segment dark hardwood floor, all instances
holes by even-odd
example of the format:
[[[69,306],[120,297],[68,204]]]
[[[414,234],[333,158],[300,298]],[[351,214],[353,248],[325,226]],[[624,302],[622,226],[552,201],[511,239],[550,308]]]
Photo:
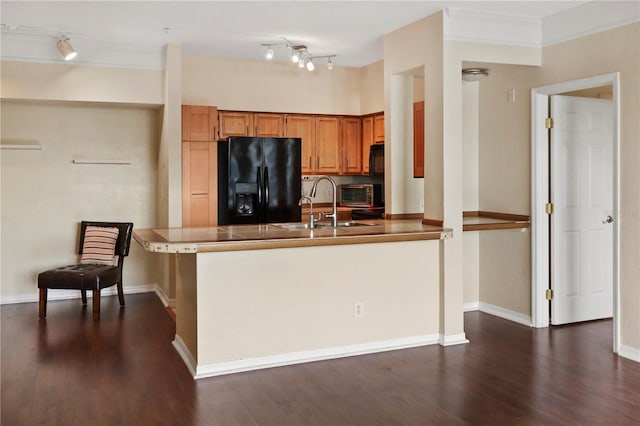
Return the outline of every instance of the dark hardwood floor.
[[[79,300],[49,302],[47,320],[39,321],[37,303],[1,306],[1,425],[21,425],[423,425],[640,425],[640,364],[612,355],[612,321],[600,321],[548,329],[533,329],[477,312],[465,313],[465,328],[470,344],[445,348],[432,346],[255,371],[194,381],[171,345],[175,324],[155,294],[126,295],[127,308],[120,310],[116,297],[103,297],[101,322],[92,321],[90,310],[82,310]]]

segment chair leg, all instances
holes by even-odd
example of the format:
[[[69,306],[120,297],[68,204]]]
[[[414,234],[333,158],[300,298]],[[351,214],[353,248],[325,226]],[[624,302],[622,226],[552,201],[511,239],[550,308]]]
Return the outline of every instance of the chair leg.
[[[40,288],[39,295],[39,317],[43,319],[46,318],[47,296],[47,288]]]
[[[121,306],[123,306],[125,305],[123,292],[123,286],[122,281],[120,281],[117,283],[117,287],[119,302]]]
[[[84,289],[81,290],[82,304],[85,305],[87,304],[87,301],[86,290]]]
[[[100,290],[93,290],[93,320],[99,320],[100,318]]]

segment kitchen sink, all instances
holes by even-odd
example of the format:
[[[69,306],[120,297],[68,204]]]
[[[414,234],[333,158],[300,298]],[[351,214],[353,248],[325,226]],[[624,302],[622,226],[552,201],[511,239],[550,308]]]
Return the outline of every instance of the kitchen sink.
[[[301,222],[299,223],[285,223],[271,224],[274,226],[290,230],[294,230],[309,229],[309,224],[305,222]],[[378,224],[366,223],[368,222],[345,221],[337,221],[337,228],[346,227],[375,226]],[[317,222],[314,226],[319,229],[322,228],[322,229],[333,228],[333,224],[330,222]]]

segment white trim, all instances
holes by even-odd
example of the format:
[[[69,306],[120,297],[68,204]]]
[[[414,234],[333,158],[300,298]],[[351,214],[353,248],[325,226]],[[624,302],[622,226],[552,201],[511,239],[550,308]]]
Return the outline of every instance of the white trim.
[[[613,171],[614,175],[613,208],[614,212],[613,233],[613,347],[613,352],[620,353],[620,297],[619,293],[620,273],[620,229],[619,225],[620,211],[620,95],[619,72],[553,84],[532,89],[531,95],[532,109],[531,185],[531,232],[532,274],[531,279],[532,323],[534,327],[549,327],[548,303],[545,298],[545,291],[549,285],[549,250],[549,229],[547,216],[544,212],[544,204],[549,200],[548,185],[548,160],[547,141],[548,133],[544,126],[544,120],[548,114],[549,96],[578,90],[607,85],[613,85],[614,123]]]
[[[620,27],[640,21],[640,8],[637,2],[621,1],[591,1],[584,4],[542,18],[542,46],[544,47]]]
[[[456,7],[447,7],[444,14],[444,31],[443,37],[445,41],[457,41],[531,47],[540,47],[542,40],[541,28],[542,24],[541,18],[517,15],[469,10]]]
[[[634,348],[627,346],[621,344],[620,347],[618,354],[620,356],[631,360],[640,363],[640,349]]]
[[[475,311],[479,310],[479,302],[477,301],[475,302],[465,303],[463,309],[464,307],[464,312]]]
[[[438,340],[438,344],[445,347],[450,346],[469,343],[469,341],[466,337],[465,333],[460,333],[453,335],[446,335],[440,334]]]
[[[42,150],[42,146],[38,143],[28,144],[10,144],[0,143],[0,149],[5,150]]]
[[[172,343],[172,344],[185,364],[193,378],[196,378],[196,372],[197,364],[191,353],[182,339],[176,334]]]
[[[531,326],[532,324],[531,317],[527,315],[498,306],[482,302],[480,302],[479,310],[482,312],[505,319],[514,322],[527,326]]]
[[[163,288],[159,285],[157,285],[155,289],[155,292],[165,307],[174,308],[175,308],[176,304],[176,300],[174,297],[173,299],[168,297]]]
[[[366,343],[326,348],[322,349],[296,352],[230,361],[197,366],[195,375],[192,373],[195,379],[235,373],[246,371],[290,365],[373,353],[438,344],[438,334],[430,334]],[[195,362],[182,342],[177,335],[174,344],[190,371]],[[180,352],[186,350],[186,353]]]
[[[80,290],[68,290],[50,289],[47,296],[47,301],[74,299],[81,298]],[[2,297],[0,300],[0,305],[20,303],[31,303],[39,301],[39,293],[33,293],[31,294],[26,294]],[[157,292],[157,284],[145,284],[147,285],[124,286],[123,290],[124,294],[131,294]],[[101,296],[117,295],[117,286],[112,286],[101,291]],[[87,291],[87,297],[92,297],[92,291]]]

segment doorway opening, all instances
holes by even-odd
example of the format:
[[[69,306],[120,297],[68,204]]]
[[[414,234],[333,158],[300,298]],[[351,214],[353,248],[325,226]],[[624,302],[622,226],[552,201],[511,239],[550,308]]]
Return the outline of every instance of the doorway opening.
[[[549,304],[546,297],[550,282],[550,222],[546,208],[549,201],[551,188],[549,176],[550,170],[549,164],[550,156],[548,143],[548,132],[544,121],[548,117],[550,96],[606,86],[612,87],[613,117],[613,143],[611,159],[612,173],[611,193],[613,210],[612,216],[617,219],[619,210],[619,73],[604,75],[555,84],[532,89],[532,145],[531,149],[532,173],[532,206],[531,211],[532,251],[532,323],[534,327],[549,327]],[[617,353],[619,348],[619,229],[618,220],[611,222],[612,230],[611,248],[612,252],[612,266],[611,270],[613,301],[613,351]]]

